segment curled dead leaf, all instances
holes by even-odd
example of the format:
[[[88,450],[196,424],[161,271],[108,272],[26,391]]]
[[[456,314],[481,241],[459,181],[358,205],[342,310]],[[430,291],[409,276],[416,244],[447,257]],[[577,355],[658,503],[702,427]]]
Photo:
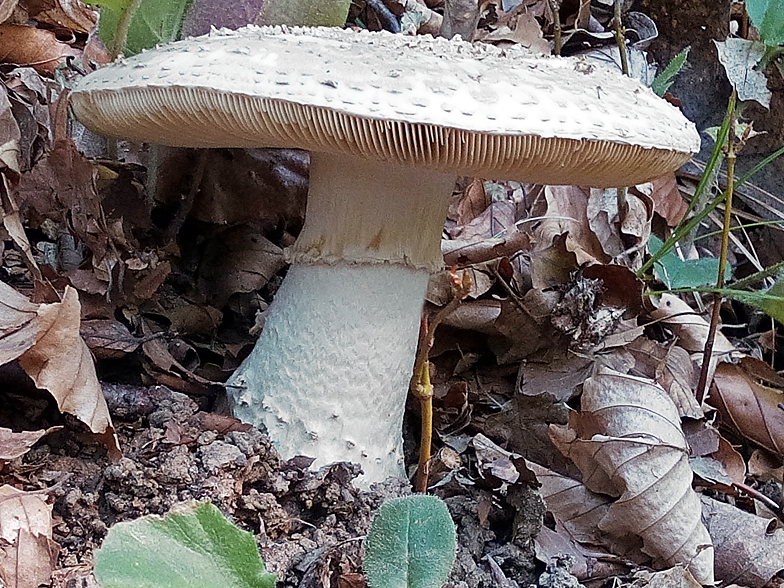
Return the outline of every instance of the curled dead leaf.
[[[659,566],[685,565],[700,583],[713,583],[713,550],[708,532],[700,520],[699,498],[690,485],[693,476],[688,460],[688,452],[677,409],[665,391],[653,381],[622,374],[600,366],[584,384],[581,402],[582,412],[571,414],[569,427],[551,425],[551,438],[561,452],[572,458],[583,473],[585,485],[591,490],[619,497],[611,506],[599,524],[599,528],[616,537],[635,535],[642,538],[644,552],[652,556]]]
[[[119,446],[104,397],[96,375],[93,359],[79,332],[80,318],[80,306],[77,291],[67,286],[61,303],[41,304],[38,309],[40,328],[33,346],[19,358],[19,363],[33,380],[37,387],[48,390],[55,399],[60,410],[74,415],[96,433],[106,445],[111,458],[120,457]]]

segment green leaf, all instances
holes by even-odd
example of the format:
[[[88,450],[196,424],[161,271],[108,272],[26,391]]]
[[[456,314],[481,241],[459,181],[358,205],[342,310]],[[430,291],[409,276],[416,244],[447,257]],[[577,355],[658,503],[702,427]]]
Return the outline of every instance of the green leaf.
[[[375,517],[367,539],[364,567],[371,588],[439,588],[446,582],[454,561],[456,550],[456,537],[454,524],[444,503],[435,496],[414,495],[407,497],[389,500],[381,505]]]
[[[675,77],[680,73],[686,62],[691,47],[687,47],[670,61],[666,68],[656,77],[651,85],[651,88],[655,94],[661,97],[667,92],[672,84]]]
[[[154,47],[158,44],[165,44],[178,39],[184,18],[192,0],[141,0],[135,10],[131,2],[122,1],[123,7],[119,9],[112,5],[103,5],[100,16],[99,31],[102,40],[108,48],[114,48],[118,29],[125,18],[130,18],[126,38],[122,48],[117,52],[128,56],[136,54],[145,49]],[[134,11],[129,15],[125,13],[129,10]],[[118,0],[113,0],[113,4]]]
[[[93,2],[85,3],[91,6],[107,7],[113,10],[121,11],[128,8],[133,2],[133,0],[101,0]]]
[[[765,294],[761,301],[760,308],[767,314],[784,325],[784,280],[780,277],[769,290]]]
[[[111,528],[102,546],[95,554],[95,574],[103,588],[274,588],[276,576],[267,572],[260,557],[254,536],[232,525],[214,505],[191,502],[175,506],[165,517],[147,516],[131,522],[118,523]]]
[[[663,282],[669,289],[692,288],[708,285],[715,284],[717,279],[719,259],[713,258],[704,258],[688,260],[682,260],[670,250],[661,257],[654,267],[654,276]],[[658,252],[664,244],[655,236],[651,235],[648,247],[652,253]],[[729,266],[725,270],[725,277],[729,277]]]
[[[754,26],[759,30],[760,36],[766,45],[771,46],[779,45],[784,43],[784,0],[746,0],[745,4],[746,10]]]

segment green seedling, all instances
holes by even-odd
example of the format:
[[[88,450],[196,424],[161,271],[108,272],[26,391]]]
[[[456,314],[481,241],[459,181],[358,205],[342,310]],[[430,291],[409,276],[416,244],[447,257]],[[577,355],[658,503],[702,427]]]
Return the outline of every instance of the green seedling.
[[[660,97],[664,96],[671,86],[675,78],[682,70],[687,60],[690,49],[690,47],[686,47],[677,55],[673,58],[667,66],[654,80],[651,85],[651,89]]]
[[[451,571],[456,551],[456,536],[454,524],[444,503],[435,496],[414,495],[386,501],[378,510],[367,538],[364,570],[371,588],[440,588],[446,581]]]
[[[164,517],[148,516],[129,522],[118,523],[111,528],[102,546],[95,554],[95,575],[103,588],[274,588],[276,576],[266,571],[253,535],[238,528],[228,521],[214,505],[191,502],[177,505]]]

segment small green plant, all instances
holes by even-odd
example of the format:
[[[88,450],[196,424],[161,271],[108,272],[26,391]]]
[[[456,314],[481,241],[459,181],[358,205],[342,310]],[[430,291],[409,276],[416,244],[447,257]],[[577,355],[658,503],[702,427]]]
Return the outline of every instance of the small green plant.
[[[129,522],[118,523],[111,528],[102,546],[95,554],[95,575],[103,588],[274,588],[276,576],[266,571],[253,534],[234,527],[213,504],[192,502],[177,505],[164,517],[148,516]]]
[[[364,569],[371,588],[440,588],[446,581],[452,568],[456,551],[456,536],[454,524],[444,503],[435,496],[413,495],[407,497],[388,500],[378,510],[367,539]]]
[[[687,61],[690,47],[686,47],[679,54],[675,56],[661,73],[656,77],[650,87],[656,95],[663,97],[671,86],[676,76],[681,72]]]

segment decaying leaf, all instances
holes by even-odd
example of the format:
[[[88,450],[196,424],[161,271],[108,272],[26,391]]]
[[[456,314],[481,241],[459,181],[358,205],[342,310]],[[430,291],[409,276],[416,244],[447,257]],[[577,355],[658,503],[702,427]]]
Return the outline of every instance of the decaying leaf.
[[[38,307],[5,283],[0,282],[0,366],[18,357],[33,345],[39,329],[39,324],[37,311]]]
[[[262,288],[276,272],[284,266],[282,249],[258,234],[257,228],[249,225],[243,225],[226,230],[207,243],[199,271],[198,283],[199,289],[215,306],[222,307],[231,295],[237,292],[251,292]]]
[[[48,390],[55,399],[60,410],[74,415],[87,425],[106,445],[111,457],[120,457],[119,445],[111,422],[111,418],[96,375],[93,359],[79,332],[80,316],[80,306],[76,290],[67,286],[61,303],[43,304],[37,309],[40,329],[36,337],[35,344],[19,358],[19,363],[39,388]]]
[[[67,56],[80,56],[80,51],[59,40],[53,32],[35,27],[3,24],[0,27],[0,61],[35,68],[40,74],[52,76],[56,67],[65,62]]]
[[[545,218],[539,225],[535,234],[536,241],[541,245],[534,250],[549,246],[557,236],[566,235],[565,242],[566,250],[575,254],[578,264],[601,262],[606,263],[610,261],[610,257],[605,253],[599,240],[596,235],[591,229],[587,215],[587,208],[590,190],[572,186],[546,186],[545,195],[547,203],[547,212]]]
[[[90,33],[97,21],[98,11],[88,7],[80,0],[26,0],[24,4],[30,19],[56,27],[63,27],[69,30],[85,34]]]
[[[41,494],[27,493],[6,485],[0,488],[0,574],[5,586],[17,588],[37,588],[41,585],[48,585],[53,571],[56,565],[59,546],[52,538],[52,506],[46,503]]]
[[[784,393],[780,390],[762,384],[748,374],[742,365],[730,364],[721,364],[717,367],[710,393],[710,403],[719,409],[724,424],[764,448],[780,455],[784,454],[784,410],[780,409],[784,401]]]
[[[778,573],[784,570],[784,528],[775,528],[771,531],[770,520],[753,515],[727,504],[703,496],[702,501],[702,512],[716,549],[716,560],[715,564],[716,578],[726,585],[737,584],[754,588],[765,586]]]
[[[650,183],[650,198],[652,199],[655,212],[664,218],[668,226],[675,227],[684,217],[688,209],[688,204],[681,195],[678,186],[675,173],[657,178]]]
[[[685,349],[672,345],[666,345],[644,337],[640,337],[625,348],[635,357],[637,370],[643,375],[659,383],[668,393],[675,404],[681,417],[689,417],[697,420],[704,416],[702,409],[697,402],[692,389],[692,382],[694,375],[693,365],[688,353]]]
[[[599,524],[600,529],[616,537],[635,535],[643,539],[643,551],[653,557],[658,566],[685,564],[699,582],[710,584],[713,580],[713,550],[708,533],[700,519],[699,498],[691,486],[692,472],[688,462],[688,450],[677,409],[662,387],[650,380],[629,376],[599,366],[594,375],[584,383],[581,401],[582,412],[571,414],[569,427],[550,426],[552,440],[563,453],[573,459],[582,472],[586,486],[593,491],[618,497]]]
[[[709,330],[709,323],[681,299],[671,294],[662,295],[657,308],[651,312],[651,317],[655,320],[660,320],[670,328],[677,338],[676,344],[691,353],[696,355],[697,364],[702,364],[702,355]],[[707,382],[711,382],[716,364],[720,361],[729,361],[739,355],[736,349],[721,332],[717,331],[715,336],[709,373]]]
[[[23,455],[39,440],[48,433],[61,428],[55,427],[44,430],[13,432],[11,429],[0,427],[0,462],[4,460],[11,460]]]

